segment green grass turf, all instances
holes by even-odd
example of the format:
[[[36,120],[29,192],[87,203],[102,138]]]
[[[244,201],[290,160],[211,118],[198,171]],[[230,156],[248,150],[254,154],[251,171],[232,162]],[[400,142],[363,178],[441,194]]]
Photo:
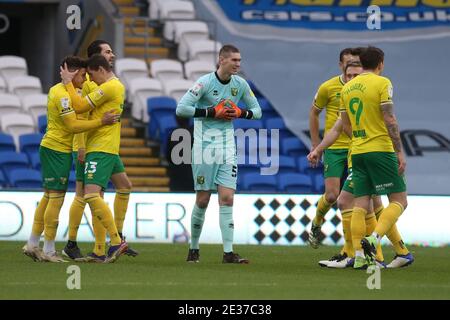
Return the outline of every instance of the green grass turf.
[[[0,246],[0,299],[208,299],[413,299],[450,299],[450,280],[449,265],[450,247],[436,248],[410,247],[416,259],[415,263],[407,268],[381,271],[381,290],[370,290],[365,286],[369,275],[364,271],[350,269],[336,270],[318,267],[317,261],[329,257],[338,251],[338,247],[321,247],[317,251],[305,246],[235,246],[235,251],[251,260],[250,265],[222,265],[221,260],[221,245],[201,245],[201,262],[197,264],[186,264],[187,245],[177,244],[133,244],[132,247],[140,251],[140,255],[135,258],[123,256],[115,264],[77,264],[81,269],[81,290],[68,290],[66,286],[67,275],[66,270],[71,263],[62,264],[34,262],[21,253],[22,242],[13,242],[1,241]],[[388,263],[393,255],[392,248],[384,248],[385,257]],[[91,249],[91,244],[83,243],[79,246],[85,254]],[[58,243],[57,248],[61,249],[64,244]]]

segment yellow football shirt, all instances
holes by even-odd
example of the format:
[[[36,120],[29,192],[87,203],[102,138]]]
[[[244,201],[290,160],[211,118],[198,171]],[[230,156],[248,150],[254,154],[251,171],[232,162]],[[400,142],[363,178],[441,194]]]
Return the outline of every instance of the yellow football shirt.
[[[319,88],[314,99],[314,106],[321,110],[326,109],[325,120],[325,130],[324,134],[326,134],[334,125],[339,116],[340,94],[341,90],[344,85],[344,83],[341,76],[336,76],[323,83]],[[349,147],[350,139],[345,133],[342,133],[333,145],[330,146],[329,149],[346,149]]]
[[[74,112],[69,94],[62,83],[59,83],[50,88],[48,95],[47,112],[47,130],[41,142],[41,146],[57,151],[70,153],[72,151],[73,135],[67,128],[64,123],[62,117],[70,113]]]
[[[352,154],[358,154],[372,152],[394,152],[394,148],[383,119],[381,105],[385,103],[392,103],[393,88],[389,79],[372,73],[362,73],[357,77],[348,82],[343,88],[341,92],[341,111],[345,111],[349,117],[352,128]]]
[[[109,111],[113,111],[118,114],[121,114],[123,110],[125,95],[125,88],[118,78],[114,77],[99,86],[92,92],[87,95],[88,102],[94,107],[90,114],[90,119],[101,119],[104,113]],[[119,155],[121,123],[120,122],[107,126],[103,126],[95,130],[89,131],[86,135],[86,152],[102,152]]]

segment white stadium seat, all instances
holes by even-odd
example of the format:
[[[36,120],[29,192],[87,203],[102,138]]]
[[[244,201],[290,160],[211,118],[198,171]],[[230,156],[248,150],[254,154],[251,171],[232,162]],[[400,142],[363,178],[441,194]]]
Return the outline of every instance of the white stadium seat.
[[[34,123],[32,118],[30,115],[17,113],[18,114],[8,114],[0,116],[1,127],[2,131],[9,134],[13,136],[16,146],[20,145],[19,144],[19,136],[25,134],[34,133],[35,131]]]
[[[200,60],[207,61],[213,63],[217,63],[218,59],[218,55],[219,51],[222,46],[223,45],[219,42],[211,40],[196,40],[198,41],[187,42],[187,60]]]
[[[190,80],[195,81],[200,77],[208,73],[212,72],[216,70],[216,68],[215,64],[209,61],[189,61],[184,64],[185,74],[186,78]]]
[[[161,2],[160,7],[160,14],[159,19],[195,19],[195,11],[193,3],[189,1],[173,0],[175,1],[167,1]]]
[[[2,79],[4,78],[0,76],[0,93],[7,93],[7,85],[4,79]]]
[[[2,115],[14,113],[18,113],[22,112],[22,108],[20,100],[18,96],[11,94],[0,94],[0,115]]]
[[[185,93],[194,85],[194,81],[183,79],[173,79],[167,81],[163,83],[164,91],[165,95],[169,96],[173,98],[178,102]]]
[[[0,75],[7,81],[17,76],[22,76],[28,74],[27,64],[25,59],[21,57],[17,56],[0,56]]]
[[[180,43],[183,34],[190,35],[196,38],[205,39],[209,38],[209,30],[208,26],[205,22],[201,21],[176,21],[172,22],[168,22],[164,24],[163,34],[164,38],[170,41],[174,41],[176,43]]]
[[[200,40],[207,40],[209,37],[209,30],[207,24],[203,22],[183,22],[187,25],[176,25],[175,34],[175,40],[178,44],[178,58],[183,61],[188,61],[188,47],[189,43]]]
[[[147,66],[144,60],[132,58],[125,58],[121,59],[118,59],[115,64],[115,68],[117,76],[123,81],[126,87],[128,91],[129,85],[132,79],[144,77],[148,77],[148,71]]]
[[[38,122],[38,117],[41,115],[45,115],[47,112],[47,95],[45,94],[36,94],[32,95],[28,95],[22,98],[22,106],[25,113],[30,114],[32,117],[36,127]]]
[[[160,19],[161,11],[161,6],[165,4],[163,3],[177,1],[181,1],[179,0],[148,0],[149,6],[149,15],[150,19],[156,20]],[[182,0],[185,2],[191,2],[191,0]]]
[[[6,81],[8,82],[9,91],[14,94],[21,97],[32,94],[38,94],[42,93],[42,87],[40,79],[36,77],[32,76],[18,76]]]
[[[137,78],[132,80],[130,84],[130,96],[133,96],[133,103],[131,113],[133,118],[144,121],[146,124],[149,120],[147,112],[147,98],[157,96],[162,96],[163,92],[162,86],[159,80],[154,79],[146,77],[148,78]]]
[[[158,79],[163,82],[167,80],[174,79],[183,79],[183,70],[182,65],[179,61],[175,60],[167,59],[159,59],[151,62],[150,67],[150,72],[153,78]]]

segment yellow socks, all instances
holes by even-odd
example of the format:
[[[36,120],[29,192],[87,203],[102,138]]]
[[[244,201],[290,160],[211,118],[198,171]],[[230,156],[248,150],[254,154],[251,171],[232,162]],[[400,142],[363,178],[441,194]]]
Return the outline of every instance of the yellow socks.
[[[47,205],[49,201],[49,193],[45,192],[38,205],[35,211],[34,218],[34,220],[32,228],[32,234],[35,236],[41,237],[40,236],[44,230],[44,216]]]
[[[119,233],[122,233],[123,226],[127,210],[130,194],[131,189],[117,189],[115,198],[114,203],[114,218],[117,229]]]
[[[313,220],[313,223],[316,225],[322,225],[324,221],[324,218],[326,214],[329,210],[333,204],[334,203],[328,203],[325,198],[325,194],[323,194],[320,198],[317,205],[316,214]]]
[[[111,241],[111,245],[119,245],[121,242],[121,238],[120,238],[111,212],[105,201],[101,198],[99,193],[85,194],[85,200],[89,205],[93,216],[96,217],[107,230],[109,234]]]
[[[391,202],[381,213],[376,227],[374,232],[378,235],[379,239],[380,239],[393,227],[400,216],[404,210],[403,206],[397,202]]]
[[[354,257],[354,252],[352,240],[351,225],[352,214],[353,210],[351,209],[347,209],[349,210],[344,210],[341,212],[344,237],[345,242],[343,250],[343,252],[347,254],[348,257]]]
[[[361,241],[362,239],[365,235],[366,230],[365,221],[365,217],[367,213],[365,209],[357,207],[354,207],[353,210],[351,222],[351,231],[352,237],[353,247],[355,251],[359,251],[362,250]]]
[[[46,241],[51,241],[55,239],[58,225],[59,221],[59,214],[65,198],[65,193],[50,193],[48,203],[45,211],[44,218],[44,236]]]
[[[69,212],[69,240],[72,241],[76,241],[77,237],[77,233],[85,207],[86,203],[83,197],[76,196],[73,201]]]
[[[395,223],[387,233],[386,235],[392,244],[397,255],[406,255],[410,252],[409,251],[404,244],[404,243],[398,230],[396,225]],[[375,210],[375,213],[377,217],[378,218],[384,208],[380,207]]]
[[[101,222],[98,218],[97,216],[93,216],[93,221],[92,219],[93,224],[93,228],[95,237],[95,244],[93,252],[95,254],[98,256],[102,256],[105,255],[106,230],[103,226]]]

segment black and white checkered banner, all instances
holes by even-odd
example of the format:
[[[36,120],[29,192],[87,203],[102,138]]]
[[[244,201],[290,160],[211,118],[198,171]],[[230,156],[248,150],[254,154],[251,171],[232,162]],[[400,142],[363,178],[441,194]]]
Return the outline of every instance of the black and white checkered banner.
[[[303,245],[307,243],[312,220],[314,218],[317,206],[317,202],[320,196],[294,196],[286,197],[284,196],[276,197],[272,196],[260,196],[253,204],[258,213],[251,224],[250,231],[252,243],[263,244],[294,244]],[[335,206],[329,210],[325,218],[326,220],[322,227],[321,233],[319,238],[325,244],[329,244],[334,245],[343,243],[343,238],[340,214]]]

